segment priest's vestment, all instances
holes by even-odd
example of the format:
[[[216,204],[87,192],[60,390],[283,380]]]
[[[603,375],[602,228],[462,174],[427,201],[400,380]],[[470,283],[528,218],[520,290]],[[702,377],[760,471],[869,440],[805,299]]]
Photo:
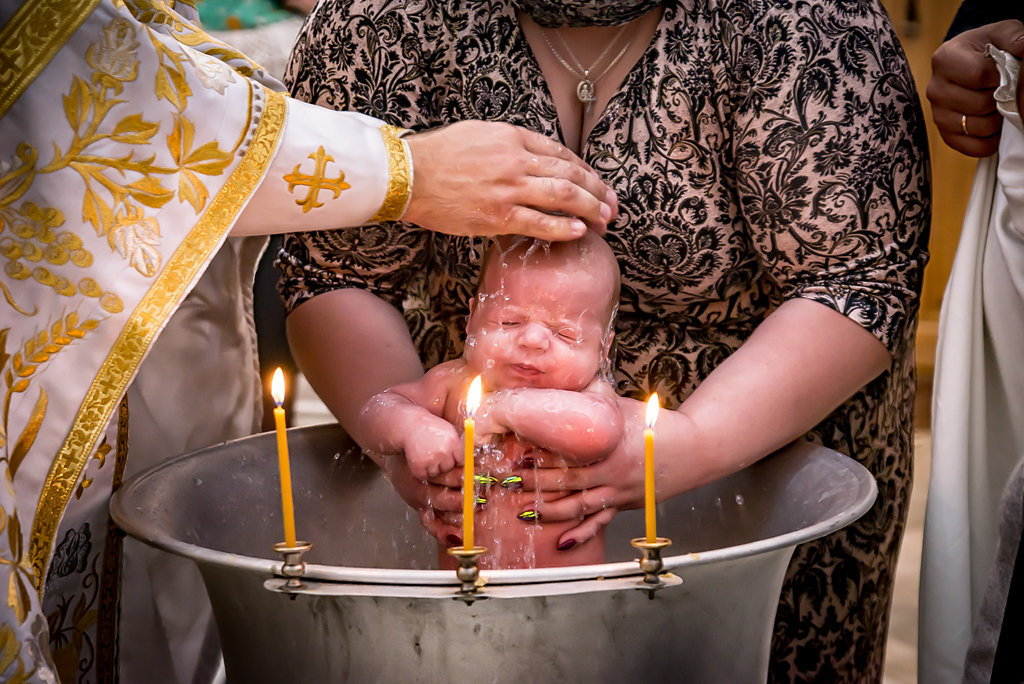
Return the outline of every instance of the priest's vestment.
[[[227,235],[356,225],[401,216],[410,195],[411,161],[400,131],[368,116],[324,110],[288,99],[258,65],[202,31],[191,3],[153,0],[0,0],[0,309],[0,374],[3,399],[0,427],[0,571],[7,597],[0,609],[0,680],[14,681],[113,681],[116,664],[116,626],[122,539],[109,523],[106,502],[127,471],[159,449],[136,457],[128,427],[139,444],[158,443],[171,452],[251,430],[259,387],[245,351],[249,347],[246,285],[260,247]],[[200,396],[180,395],[186,377],[221,372]],[[133,425],[127,394],[134,394],[145,429]],[[225,427],[196,435],[200,416]],[[216,256],[222,266],[210,268],[207,285],[188,296]],[[143,361],[165,329],[154,354],[151,374]],[[243,350],[240,361],[226,355],[230,349]]]

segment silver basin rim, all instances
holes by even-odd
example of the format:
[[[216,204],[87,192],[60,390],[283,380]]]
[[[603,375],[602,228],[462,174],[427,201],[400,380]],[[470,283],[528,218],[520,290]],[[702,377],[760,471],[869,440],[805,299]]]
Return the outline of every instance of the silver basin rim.
[[[877,485],[870,473],[856,461],[835,452],[828,456],[836,460],[852,475],[857,487],[854,504],[834,515],[809,526],[776,536],[724,548],[664,557],[665,572],[677,572],[686,568],[745,557],[790,547],[828,535],[861,517],[873,504],[877,495]],[[125,501],[134,489],[164,469],[175,465],[178,461],[196,456],[207,449],[200,449],[168,460],[136,475],[123,484],[110,501],[110,511],[114,522],[129,535],[151,546],[201,563],[232,567],[268,577],[279,572],[282,561],[214,550],[179,540],[131,515],[125,508]],[[308,563],[305,576],[318,581],[363,584],[430,586],[459,584],[452,571],[339,566]],[[641,574],[635,561],[547,568],[488,570],[482,572],[490,584],[525,584],[562,582],[624,577]],[[206,448],[221,448],[223,444]]]

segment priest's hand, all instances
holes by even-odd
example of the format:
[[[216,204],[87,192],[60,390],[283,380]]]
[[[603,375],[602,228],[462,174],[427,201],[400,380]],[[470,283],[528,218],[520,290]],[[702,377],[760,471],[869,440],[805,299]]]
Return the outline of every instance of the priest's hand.
[[[521,234],[548,240],[578,239],[589,228],[603,234],[617,213],[617,201],[614,194],[586,164],[564,146],[540,134],[504,123],[475,121],[464,121],[442,128],[406,137],[413,159],[414,177],[411,199],[402,219],[432,230],[457,235],[486,235]]]
[[[1018,20],[1008,20],[987,25],[961,33],[940,46],[932,56],[932,74],[925,92],[932,106],[932,116],[943,140],[952,148],[964,154],[975,157],[989,156],[998,150],[1003,119],[996,109],[993,91],[1001,81],[994,61],[986,55],[989,43],[1018,57],[1024,57],[1024,25]]]

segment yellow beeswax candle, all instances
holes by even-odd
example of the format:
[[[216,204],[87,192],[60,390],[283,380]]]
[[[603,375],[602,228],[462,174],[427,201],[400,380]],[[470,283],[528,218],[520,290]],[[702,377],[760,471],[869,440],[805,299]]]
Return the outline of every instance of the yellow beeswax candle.
[[[646,414],[646,427],[644,431],[645,459],[645,507],[646,541],[649,545],[655,543],[657,537],[656,528],[654,468],[654,427],[660,406],[656,392],[649,398]]]
[[[273,411],[275,419],[283,515],[285,538],[285,542],[288,547],[296,547],[296,539],[288,447],[287,442],[285,412],[283,408],[284,396],[284,382],[282,370],[278,367],[273,375],[271,391],[272,396],[276,405]]]
[[[466,405],[466,417],[464,421],[464,472],[463,495],[463,549],[468,552],[474,548],[474,510],[475,502],[474,479],[474,457],[475,427],[474,414],[480,402],[482,391],[481,378],[478,374],[473,380],[468,391]]]

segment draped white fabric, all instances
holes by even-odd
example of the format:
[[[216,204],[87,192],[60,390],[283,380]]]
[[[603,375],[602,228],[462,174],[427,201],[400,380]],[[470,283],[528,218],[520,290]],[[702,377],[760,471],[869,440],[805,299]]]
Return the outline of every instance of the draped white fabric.
[[[999,155],[979,162],[953,270],[943,299],[933,395],[932,466],[925,521],[921,578],[919,632],[919,679],[923,682],[961,682],[965,656],[995,554],[999,499],[1011,472],[1024,453],[1024,207],[1024,135],[1015,102],[1018,62],[1008,54],[992,50],[1002,73],[1002,86],[995,92],[1004,123]]]

